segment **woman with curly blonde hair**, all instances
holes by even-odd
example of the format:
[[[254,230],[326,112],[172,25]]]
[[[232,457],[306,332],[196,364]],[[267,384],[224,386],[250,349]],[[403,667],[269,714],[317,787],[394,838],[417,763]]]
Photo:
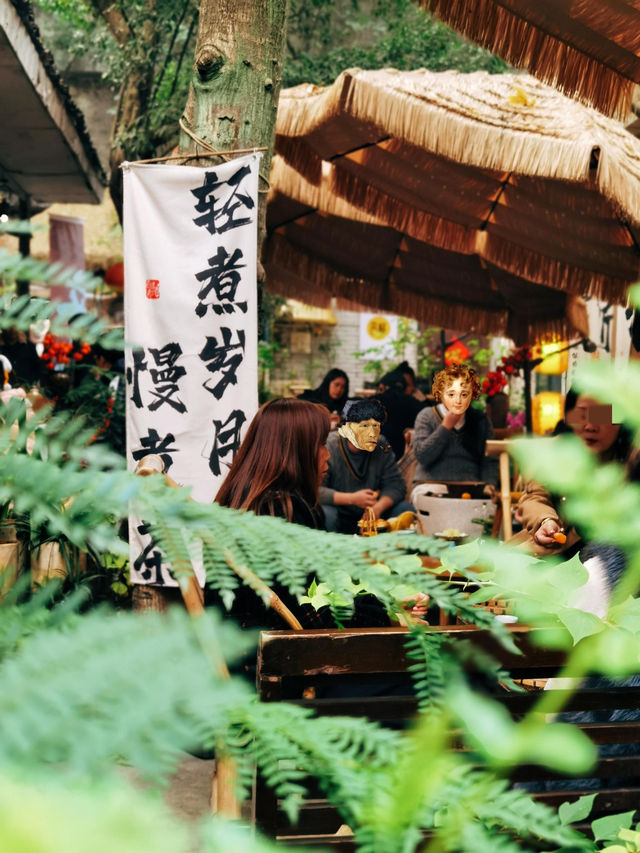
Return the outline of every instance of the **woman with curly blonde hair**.
[[[481,392],[480,382],[475,371],[466,364],[453,364],[435,374],[433,385],[433,394],[438,403],[435,407],[423,409],[416,418],[413,442],[413,448],[417,463],[414,482],[472,481],[495,484],[497,477],[497,467],[495,461],[485,456],[486,441],[493,436],[491,424],[484,413],[470,407],[473,400],[477,399]]]

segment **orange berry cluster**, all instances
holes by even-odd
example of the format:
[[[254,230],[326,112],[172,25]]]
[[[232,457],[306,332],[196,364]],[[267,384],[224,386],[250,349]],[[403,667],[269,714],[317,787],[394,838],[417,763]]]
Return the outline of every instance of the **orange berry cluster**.
[[[78,345],[71,341],[60,339],[48,333],[43,340],[44,349],[40,358],[45,362],[47,369],[54,370],[56,366],[69,364],[72,360],[78,362],[84,359],[84,357],[90,353],[91,348],[88,344],[84,342]]]

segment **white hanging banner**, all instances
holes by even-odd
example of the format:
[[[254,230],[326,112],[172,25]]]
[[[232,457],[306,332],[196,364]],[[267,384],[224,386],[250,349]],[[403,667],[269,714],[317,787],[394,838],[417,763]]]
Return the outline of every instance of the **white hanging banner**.
[[[257,241],[258,171],[261,155],[255,154],[205,169],[185,166],[124,164],[125,339],[133,347],[126,350],[127,405],[127,459],[132,468],[148,453],[162,457],[166,471],[179,484],[192,487],[192,496],[203,503],[212,501],[231,463],[248,424],[257,409]],[[138,583],[175,584],[143,521],[130,519],[131,580]]]

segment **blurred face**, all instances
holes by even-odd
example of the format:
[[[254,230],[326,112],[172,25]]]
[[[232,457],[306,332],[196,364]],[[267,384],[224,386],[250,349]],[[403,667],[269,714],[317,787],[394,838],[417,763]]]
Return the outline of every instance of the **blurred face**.
[[[332,399],[336,400],[340,399],[343,395],[345,391],[346,387],[346,382],[344,378],[340,377],[337,377],[329,383],[328,391],[329,395]]]
[[[470,383],[465,382],[461,379],[455,379],[444,391],[442,395],[442,402],[448,411],[459,415],[463,414],[468,408],[472,401],[472,391]]]
[[[372,452],[375,450],[380,433],[381,425],[377,420],[371,419],[357,423],[349,421],[349,425],[360,449]]]
[[[575,408],[566,413],[566,422],[591,451],[597,454],[607,453],[617,439],[620,427],[619,423],[612,423],[612,405],[604,405],[590,397],[579,395]]]
[[[321,485],[328,471],[328,463],[330,456],[329,451],[325,445],[322,445],[318,451],[318,485]]]
[[[407,395],[412,395],[416,389],[416,386],[414,382],[413,378],[411,374],[405,373],[403,375],[405,379],[407,384],[404,393]]]

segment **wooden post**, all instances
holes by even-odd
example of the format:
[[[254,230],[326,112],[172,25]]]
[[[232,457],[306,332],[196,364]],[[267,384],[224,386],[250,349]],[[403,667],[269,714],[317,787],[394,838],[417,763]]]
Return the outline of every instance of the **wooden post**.
[[[24,258],[30,255],[31,233],[19,233],[18,238],[19,252]],[[21,197],[19,203],[19,214],[21,221],[27,222],[30,218],[31,214],[31,207],[29,197]],[[30,284],[28,280],[18,280],[16,283],[16,291],[18,296],[29,295]]]

